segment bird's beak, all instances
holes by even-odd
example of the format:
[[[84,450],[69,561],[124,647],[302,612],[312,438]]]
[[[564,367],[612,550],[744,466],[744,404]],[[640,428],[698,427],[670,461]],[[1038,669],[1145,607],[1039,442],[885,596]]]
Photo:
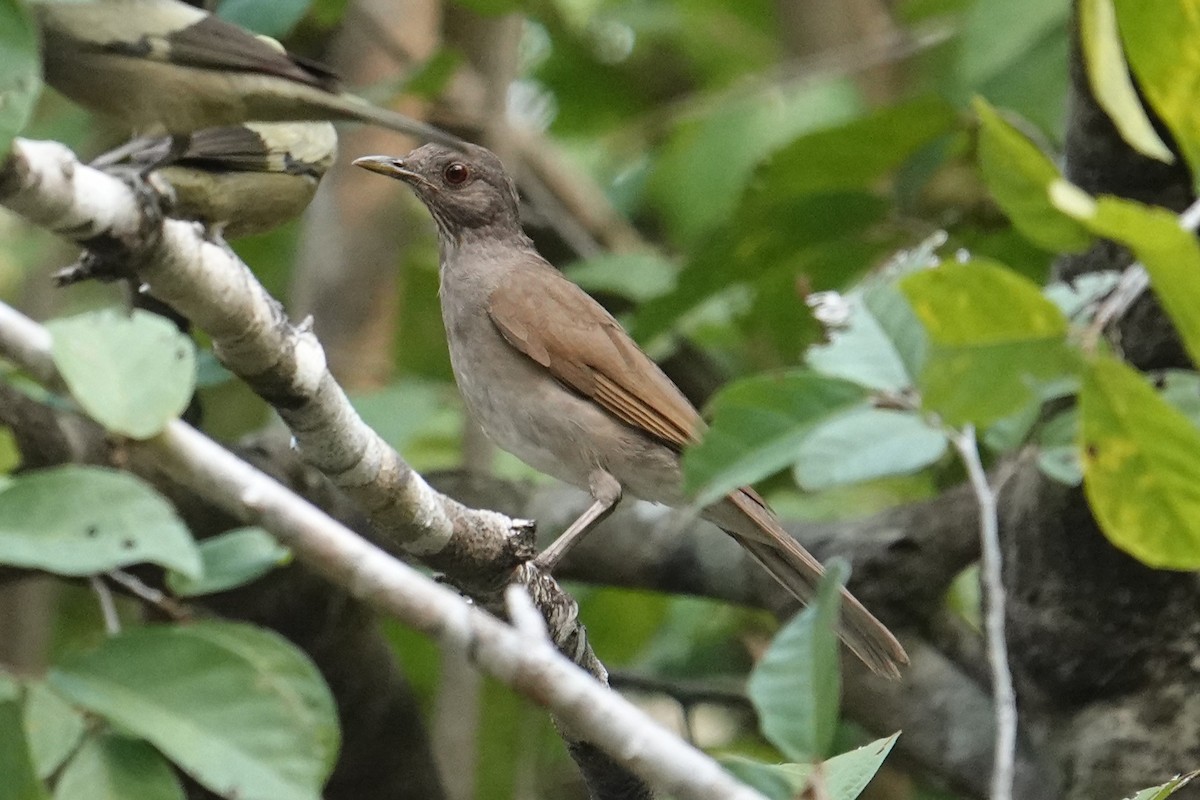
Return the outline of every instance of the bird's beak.
[[[419,175],[408,168],[404,159],[387,156],[366,156],[355,159],[352,164],[372,172],[409,182],[419,179]]]

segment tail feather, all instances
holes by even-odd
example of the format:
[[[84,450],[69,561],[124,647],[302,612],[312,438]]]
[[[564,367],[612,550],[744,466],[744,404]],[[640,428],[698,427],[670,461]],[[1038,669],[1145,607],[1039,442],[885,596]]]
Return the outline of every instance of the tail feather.
[[[783,530],[773,514],[757,496],[748,491],[738,491],[730,495],[717,513],[714,520],[728,533],[787,590],[803,603],[811,600],[824,572],[820,562]],[[865,608],[850,592],[843,588],[839,628],[838,633],[843,642],[875,673],[893,679],[900,678],[899,666],[908,663],[908,656],[894,635]]]

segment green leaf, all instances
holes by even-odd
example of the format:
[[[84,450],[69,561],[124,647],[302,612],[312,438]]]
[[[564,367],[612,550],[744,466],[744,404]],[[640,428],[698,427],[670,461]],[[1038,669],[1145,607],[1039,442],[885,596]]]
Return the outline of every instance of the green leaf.
[[[876,321],[903,365],[906,380],[901,389],[908,389],[914,384],[926,361],[929,350],[928,336],[923,325],[915,313],[911,304],[901,290],[898,282],[890,282],[868,288],[863,296],[864,304]]]
[[[1200,569],[1200,456],[1200,431],[1184,415],[1161,398],[1139,373],[1115,359],[1098,357],[1086,370],[1080,398],[1085,493],[1100,527],[1113,544],[1154,568],[1189,570]]]
[[[0,800],[45,800],[47,795],[44,787],[37,777],[22,719],[20,686],[4,672],[0,671]]]
[[[780,630],[752,672],[747,684],[748,695],[758,714],[763,735],[791,761],[806,762],[821,758],[829,749],[837,728],[840,687],[838,641],[836,628],[839,611],[840,591],[849,572],[846,564],[836,559],[829,564],[812,603],[797,614]]]
[[[721,104],[704,119],[686,124],[673,134],[655,164],[647,189],[678,238],[691,243],[730,217],[758,163],[771,152],[800,135],[816,128],[845,122],[860,110],[861,101],[850,83],[819,82],[779,91],[748,94]]]
[[[1058,199],[1063,210],[1073,215],[1098,235],[1127,245],[1145,267],[1151,279],[1156,295],[1173,322],[1193,363],[1200,364],[1200,279],[1200,246],[1194,234],[1181,227],[1177,216],[1166,209],[1108,196],[1092,200],[1082,193],[1065,193]]]
[[[1165,800],[1177,791],[1187,785],[1193,780],[1200,776],[1200,769],[1174,778],[1157,786],[1142,790],[1127,800]]]
[[[112,733],[101,733],[88,739],[70,761],[58,781],[54,793],[55,800],[184,800],[183,788],[167,761],[148,742]]]
[[[196,579],[174,572],[168,574],[166,584],[176,595],[188,597],[222,592],[249,583],[291,560],[291,552],[259,526],[231,530],[199,542],[199,550],[203,568],[201,576]]]
[[[631,334],[643,343],[669,329],[679,318],[713,296],[731,288],[753,285],[778,274],[786,275],[794,287],[796,274],[806,274],[813,289],[838,288],[853,277],[838,270],[826,275],[825,264],[839,262],[829,254],[834,248],[842,248],[887,214],[887,203],[869,193],[848,191],[799,195],[781,195],[771,198],[770,203],[751,211],[744,206],[733,221],[718,228],[694,249],[678,275],[674,289],[638,308]],[[792,292],[795,316],[808,312],[798,293]],[[854,265],[862,271],[870,266],[871,258],[862,258]]]
[[[1080,0],[1077,11],[1081,45],[1090,88],[1097,102],[1106,112],[1125,141],[1138,152],[1148,157],[1167,163],[1174,162],[1174,155],[1158,135],[1147,115],[1129,73],[1118,30],[1113,0]]]
[[[38,32],[26,4],[17,0],[0,0],[0,50],[4,55],[0,60],[0,164],[8,156],[13,138],[23,130],[30,116],[41,89],[41,65],[38,46]]]
[[[858,797],[871,781],[901,734],[897,732],[888,737],[876,741],[852,751],[838,755],[825,761],[821,770],[824,776],[826,795],[830,800],[853,800]]]
[[[332,699],[314,666],[302,653],[273,633],[243,625],[207,622],[182,627],[154,626],[129,630],[105,641],[99,649],[66,659],[49,673],[50,685],[74,702],[150,742],[195,779],[216,793],[245,800],[319,800],[321,789],[332,768],[338,745],[338,730]]]
[[[639,303],[658,297],[671,290],[675,283],[676,267],[661,257],[649,252],[613,253],[601,255],[568,266],[563,270],[571,280],[590,292],[614,293]]]
[[[1053,31],[1063,25],[1068,13],[1068,4],[1035,0],[1018,0],[1002,3],[977,0],[970,3],[962,31],[961,62],[957,71],[966,85],[975,88],[995,77],[1012,71],[1029,59],[1030,52]]]
[[[163,429],[168,422],[178,417],[190,402],[195,382],[195,349],[192,341],[165,318],[137,309],[127,316],[106,310],[53,321],[47,325],[53,336],[52,353],[56,364],[75,399],[87,413],[111,431],[140,439],[149,438]]]
[[[815,491],[892,475],[911,474],[937,461],[947,449],[947,438],[941,430],[929,426],[919,415],[910,412],[864,406],[851,409],[815,426],[801,444],[796,456],[794,472],[798,484],[804,489]]]
[[[795,462],[800,444],[816,425],[861,402],[865,396],[864,390],[856,384],[803,371],[754,377],[732,383],[716,394],[711,404],[713,423],[701,442],[685,451],[683,461],[686,489],[695,494],[697,504],[706,505],[734,489],[772,474]]]
[[[279,39],[287,35],[305,15],[313,0],[275,0],[269,3],[263,3],[258,0],[220,0],[216,10],[217,15],[256,33]]]
[[[806,361],[813,370],[822,374],[851,381],[870,389],[891,392],[900,392],[912,386],[913,380],[896,345],[866,302],[862,293],[856,292],[845,296],[850,312],[848,324],[843,328],[833,331],[829,343],[811,347],[806,356]]]
[[[808,764],[767,764],[740,756],[726,756],[719,759],[722,766],[740,781],[755,789],[772,800],[793,800],[805,786],[809,775],[815,767]]]
[[[980,121],[979,146],[979,164],[989,190],[1022,235],[1041,247],[1053,251],[1073,252],[1082,250],[1089,246],[1093,238],[1084,227],[1053,205],[1048,193],[1052,185],[1063,180],[1057,168],[1033,142],[1014,127],[981,98],[975,98],[974,106]]]
[[[757,167],[741,203],[752,208],[770,205],[776,197],[871,188],[884,175],[898,168],[922,147],[954,130],[958,121],[955,110],[942,99],[927,96],[886,107],[842,125],[807,134],[774,152]]]
[[[43,683],[39,681],[29,683],[25,698],[24,721],[32,756],[38,776],[45,779],[55,772],[75,749],[85,731],[85,722],[82,714],[56,694]]]
[[[978,260],[967,263],[946,262],[937,268],[905,277],[899,285],[928,336],[929,348],[919,377],[923,405],[955,426],[969,422],[984,426],[1037,400],[1039,386],[1075,373],[1077,356],[1066,344],[1067,321],[1057,307],[1043,296],[1035,284],[998,264]]]
[[[1196,88],[1200,81],[1200,16],[1193,0],[1114,0],[1117,22],[1125,47],[1125,52],[1140,87],[1150,104],[1171,132],[1194,174],[1200,163],[1200,106],[1197,102]]]
[[[139,563],[154,563],[196,577],[201,568],[199,553],[189,533],[169,503],[138,478],[128,474],[101,468],[70,465],[22,474],[0,493],[0,563],[70,575],[85,575],[99,573]]]

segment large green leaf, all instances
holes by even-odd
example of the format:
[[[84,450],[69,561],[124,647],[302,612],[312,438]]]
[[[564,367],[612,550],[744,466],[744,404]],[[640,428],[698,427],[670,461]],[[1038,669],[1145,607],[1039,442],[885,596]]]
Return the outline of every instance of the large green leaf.
[[[822,758],[828,752],[836,731],[840,698],[840,679],[837,628],[841,589],[848,574],[846,563],[835,560],[829,564],[812,603],[797,614],[779,631],[751,674],[747,684],[747,692],[759,716],[761,730],[767,739],[793,762],[808,762]]]
[[[193,392],[195,376],[195,347],[168,319],[138,309],[126,316],[107,310],[54,321],[47,325],[53,336],[52,353],[56,364],[76,401],[96,420],[112,431],[140,439],[152,437],[187,407]]]
[[[735,488],[758,480],[791,465],[797,457],[800,444],[816,425],[861,402],[865,396],[864,389],[852,383],[806,371],[759,376],[731,383],[716,395],[711,404],[713,423],[701,442],[685,451],[683,462],[685,485],[701,505],[712,502]]]
[[[1172,134],[1194,173],[1200,165],[1200,19],[1200,10],[1194,0],[1114,0],[1117,20],[1127,56],[1142,91]]]
[[[184,800],[183,788],[167,761],[148,742],[112,733],[101,733],[88,739],[68,763],[56,785],[54,795],[55,800]]]
[[[4,672],[0,671],[0,800],[43,800],[47,797],[45,789],[36,774],[34,764],[22,719],[20,686]]]
[[[1147,115],[1129,73],[1118,30],[1113,0],[1080,0],[1077,11],[1080,41],[1092,93],[1099,105],[1105,110],[1125,141],[1143,155],[1168,163],[1174,161],[1174,155],[1158,135]]]
[[[910,275],[899,284],[925,330],[929,343],[919,381],[924,407],[941,415],[951,426],[971,422],[982,426],[1016,411],[1036,400],[1041,386],[1075,373],[1077,356],[1066,344],[1067,320],[1053,303],[1046,299],[1035,284],[1000,265],[978,260],[967,263],[947,262],[937,268]]]
[[[638,309],[633,335],[644,342],[663,331],[704,300],[733,286],[769,284],[772,275],[791,289],[784,292],[767,291],[768,297],[792,301],[782,307],[782,314],[797,317],[806,312],[795,289],[797,275],[803,275],[808,290],[840,288],[868,269],[879,254],[865,245],[877,239],[869,234],[888,215],[888,204],[878,193],[880,178],[899,166],[922,146],[952,129],[956,118],[943,102],[922,98],[843,125],[804,136],[779,149],[757,167],[742,196],[730,205],[729,219],[713,226],[710,234],[694,245],[672,291]],[[707,207],[713,203],[711,194],[700,198]]]
[[[868,785],[891,750],[900,733],[896,733],[849,752],[835,756],[819,764],[767,764],[740,757],[721,758],[722,765],[740,780],[755,788],[773,800],[787,800],[809,796],[801,793],[814,781],[820,781],[823,791],[818,795],[829,800],[855,800]]]
[[[1193,362],[1200,365],[1200,278],[1200,247],[1194,234],[1181,227],[1177,216],[1166,209],[1108,196],[1092,200],[1080,192],[1066,192],[1055,196],[1061,208],[1074,216],[1098,235],[1127,245],[1146,268],[1158,298],[1174,324]]]
[[[28,685],[25,698],[24,718],[30,749],[39,777],[45,779],[55,772],[75,749],[85,731],[85,722],[82,714],[41,682],[33,682]]]
[[[778,195],[770,198],[770,205],[757,208],[752,214],[741,208],[734,220],[716,230],[694,249],[681,270],[673,290],[639,307],[631,333],[640,341],[647,341],[670,328],[681,316],[722,291],[759,282],[773,275],[785,275],[794,287],[797,274],[806,274],[812,289],[836,288],[845,284],[852,274],[823,275],[822,265],[829,259],[827,248],[843,246],[887,215],[887,205],[882,199],[861,190],[796,195]],[[808,312],[795,288],[790,294],[796,316]],[[871,259],[865,256],[856,266],[858,273],[870,267]]]
[[[89,575],[139,563],[154,563],[197,577],[201,568],[198,552],[190,534],[169,503],[138,478],[128,474],[101,468],[70,465],[22,474],[0,493],[0,563],[70,575]]]
[[[935,462],[943,455],[947,447],[946,435],[913,412],[864,406],[851,409],[815,426],[801,444],[796,457],[794,471],[798,484],[806,489],[815,491],[892,475],[910,474]]]
[[[1034,243],[1051,251],[1078,251],[1088,247],[1092,239],[1087,229],[1053,205],[1048,194],[1050,187],[1062,179],[1058,169],[1042,151],[981,98],[975,98],[974,106],[980,121],[979,163],[989,190],[1020,232]]]
[[[174,593],[180,596],[195,596],[225,591],[250,582],[291,560],[291,552],[262,528],[246,527],[228,531],[200,542],[199,549],[203,567],[202,574],[197,580],[178,573],[169,573],[166,582]]]
[[[41,89],[41,67],[38,48],[38,34],[27,5],[19,0],[0,0],[0,53],[4,54],[0,61],[0,164],[7,157],[13,138],[22,131],[28,120]]]
[[[318,800],[338,748],[338,729],[332,700],[316,669],[306,657],[279,636],[250,626],[208,622],[184,626],[156,626],[129,630],[106,641],[99,649],[64,660],[48,674],[51,686],[77,704],[148,740],[200,783],[217,793],[245,800]]]
[[[1200,570],[1200,430],[1155,392],[1139,373],[1113,358],[1099,357],[1086,370],[1080,397],[1085,492],[1100,527],[1113,544],[1154,568]]]

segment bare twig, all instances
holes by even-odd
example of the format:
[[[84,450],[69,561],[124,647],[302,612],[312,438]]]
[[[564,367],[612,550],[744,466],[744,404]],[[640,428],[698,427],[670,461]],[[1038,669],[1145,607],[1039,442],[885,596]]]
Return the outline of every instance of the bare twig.
[[[100,575],[91,575],[89,579],[89,584],[98,601],[107,634],[111,636],[120,633],[121,625],[112,592]]]
[[[193,616],[185,607],[163,592],[145,583],[132,574],[122,570],[114,570],[106,573],[106,577],[113,581],[135,597],[159,610],[172,620],[180,621],[189,619]]]
[[[1011,800],[1014,780],[1017,726],[1016,698],[1009,662],[1005,632],[1006,592],[1003,582],[996,495],[989,483],[978,452],[974,426],[967,424],[962,430],[949,431],[951,442],[960,455],[979,506],[981,549],[981,577],[985,594],[984,624],[988,658],[992,676],[996,731],[990,795],[991,800]]]

